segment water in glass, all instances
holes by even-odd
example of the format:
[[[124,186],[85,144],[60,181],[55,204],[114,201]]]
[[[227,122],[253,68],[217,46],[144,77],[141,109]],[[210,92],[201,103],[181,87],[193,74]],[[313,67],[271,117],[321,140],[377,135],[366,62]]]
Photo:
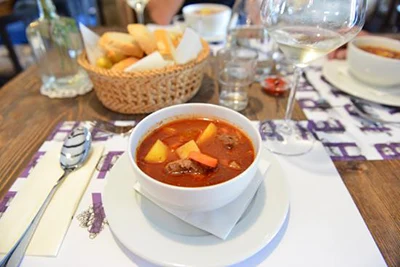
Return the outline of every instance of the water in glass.
[[[31,23],[26,30],[27,36],[40,69],[42,81],[46,90],[56,91],[71,90],[85,86],[89,86],[91,84],[86,72],[78,65],[77,58],[83,49],[81,37],[75,22],[72,18],[57,16],[54,5],[51,0],[38,0],[38,5],[40,13],[39,19]]]
[[[249,81],[251,73],[245,67],[239,66],[228,66],[221,71],[219,79],[220,91],[220,104],[222,105],[238,111],[245,109],[248,104],[248,97],[247,90],[249,85]]]

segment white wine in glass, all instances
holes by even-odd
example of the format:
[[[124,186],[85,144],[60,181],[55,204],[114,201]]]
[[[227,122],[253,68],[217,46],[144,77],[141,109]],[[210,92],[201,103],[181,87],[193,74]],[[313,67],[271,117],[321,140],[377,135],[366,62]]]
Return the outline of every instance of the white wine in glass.
[[[311,62],[326,55],[352,39],[360,32],[365,22],[366,0],[263,0],[261,11],[261,17],[263,24],[270,36],[277,44],[284,54],[289,62],[293,64],[295,69],[284,120],[276,120],[268,122],[274,130],[274,136],[268,135],[266,145],[269,150],[275,153],[285,155],[299,155],[307,153],[312,149],[315,139],[306,129],[299,129],[291,119],[293,110],[296,90],[304,68],[308,66]]]
[[[149,0],[127,0],[127,4],[132,8],[134,9],[137,17],[138,23],[143,24],[144,24],[144,10]]]
[[[271,31],[270,35],[275,41],[288,59],[295,65],[300,65],[307,64],[314,60],[326,55],[340,46],[346,41],[344,37],[334,31],[310,27],[311,28],[300,26],[291,26]]]

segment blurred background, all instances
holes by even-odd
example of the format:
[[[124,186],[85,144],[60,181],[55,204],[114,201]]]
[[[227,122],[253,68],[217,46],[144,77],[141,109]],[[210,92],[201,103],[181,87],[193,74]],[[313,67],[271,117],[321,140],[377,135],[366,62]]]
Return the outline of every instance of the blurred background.
[[[29,66],[34,63],[33,57],[25,35],[25,30],[28,24],[37,18],[38,14],[36,0],[0,0],[0,86]],[[128,23],[132,23],[136,21],[133,10],[127,5],[126,0],[53,0],[59,14],[65,16],[72,17],[78,22],[80,22],[90,27],[119,27],[124,28]],[[364,29],[372,33],[396,33],[400,32],[400,0],[368,0],[370,5],[367,22]],[[152,21],[145,11],[145,23],[151,23]],[[164,1],[162,0],[150,0],[153,1]],[[222,1],[212,1],[217,3]]]

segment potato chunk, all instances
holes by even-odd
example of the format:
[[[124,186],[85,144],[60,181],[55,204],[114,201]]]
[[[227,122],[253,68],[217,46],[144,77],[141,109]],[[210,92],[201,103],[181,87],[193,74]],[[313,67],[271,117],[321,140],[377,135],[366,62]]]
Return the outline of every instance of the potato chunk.
[[[177,153],[180,159],[184,159],[188,158],[189,153],[193,151],[197,152],[201,152],[200,151],[195,141],[193,140],[190,141],[184,144],[178,148],[176,149],[176,153]]]
[[[210,123],[206,128],[201,134],[196,141],[196,143],[200,145],[201,144],[213,139],[216,135],[217,133],[217,128],[215,124],[214,123]]]
[[[229,167],[236,170],[241,170],[241,168],[239,164],[235,161],[231,161],[233,162],[230,162]]]
[[[168,153],[169,148],[163,142],[159,140],[157,140],[153,145],[145,157],[144,160],[149,163],[161,163],[165,161],[167,159]]]

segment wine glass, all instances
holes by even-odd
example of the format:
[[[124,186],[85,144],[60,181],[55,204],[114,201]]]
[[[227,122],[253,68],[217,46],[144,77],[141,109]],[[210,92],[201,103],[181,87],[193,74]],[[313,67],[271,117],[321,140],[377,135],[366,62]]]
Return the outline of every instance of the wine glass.
[[[127,4],[133,9],[135,10],[137,16],[138,22],[138,23],[143,24],[144,24],[144,10],[149,0],[127,0]]]
[[[267,122],[271,130],[267,136],[266,147],[274,153],[285,155],[303,155],[312,149],[315,139],[311,133],[305,127],[301,127],[291,120],[297,86],[302,75],[303,69],[312,61],[326,55],[349,41],[357,35],[364,25],[367,0],[263,0],[261,8],[261,17],[264,26],[273,40],[277,43],[289,62],[294,65],[294,70],[292,86],[289,97],[284,120],[276,120]]]

